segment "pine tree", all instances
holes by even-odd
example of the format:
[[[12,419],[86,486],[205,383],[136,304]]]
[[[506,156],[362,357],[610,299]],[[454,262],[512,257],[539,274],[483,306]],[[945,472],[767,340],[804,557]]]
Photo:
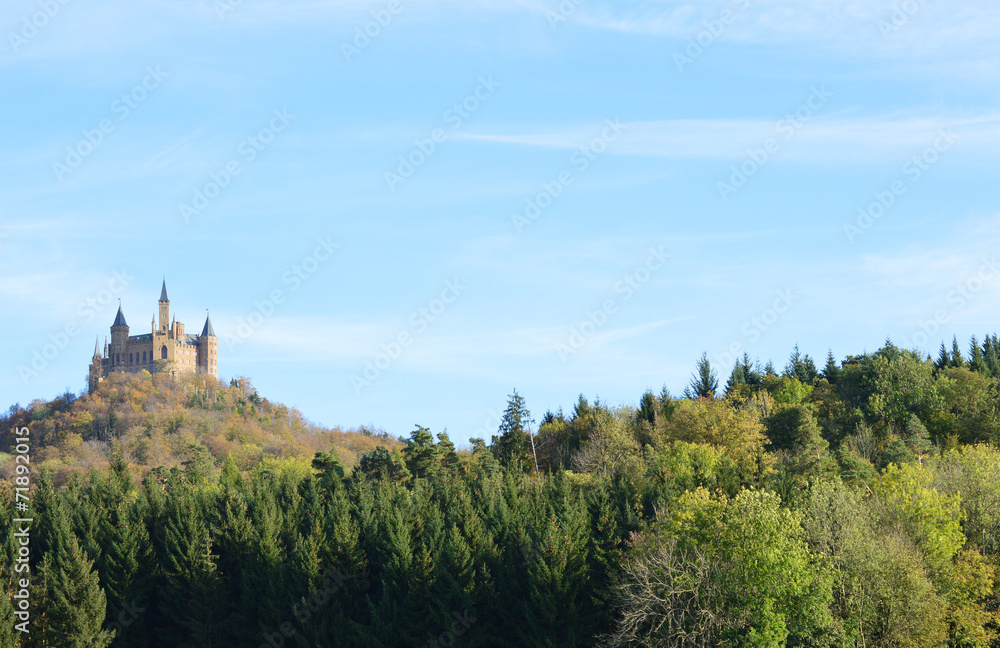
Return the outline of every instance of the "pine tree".
[[[160,598],[160,611],[170,623],[170,631],[163,633],[177,644],[189,644],[198,648],[218,645],[223,601],[211,536],[196,495],[186,488],[178,488],[178,492],[170,493],[167,504],[167,515],[164,527],[164,554],[161,559],[165,577],[165,586]]]
[[[647,389],[643,394],[640,400],[640,405],[637,414],[637,420],[646,422],[652,425],[655,421],[657,402],[652,390]]]
[[[828,352],[828,356],[821,376],[826,379],[831,385],[836,384],[843,371],[841,367],[837,362],[831,348]]]
[[[987,366],[981,348],[975,335],[973,335],[970,341],[970,353],[969,368],[973,371],[982,374],[987,374]]]
[[[746,380],[746,383],[752,387],[757,387],[763,384],[763,375],[760,367],[759,362],[751,363],[748,353],[744,352],[741,362],[742,370]]]
[[[102,519],[101,530],[102,543],[104,547],[100,562],[100,572],[108,600],[108,621],[116,629],[116,643],[131,645],[148,643],[147,634],[146,613],[152,602],[151,596],[156,569],[148,531],[139,515],[132,512],[132,508],[127,500],[121,500],[113,510],[108,510]]]
[[[983,348],[983,354],[987,375],[991,377],[997,377],[1000,373],[1000,348],[998,348],[996,336],[987,334],[984,339]]]
[[[530,414],[523,399],[515,389],[508,399],[508,403],[500,424],[497,435],[492,436],[491,450],[500,464],[518,471],[529,472],[534,466],[530,441],[527,430],[531,423]]]
[[[461,462],[456,451],[454,444],[450,439],[446,431],[437,435],[438,444],[438,449],[441,467],[445,470],[453,474],[461,469]]]
[[[412,432],[410,437],[405,443],[403,454],[408,469],[414,478],[429,479],[435,478],[441,470],[441,459],[438,448],[435,444],[433,436],[429,430],[419,425],[416,430]]]
[[[27,646],[57,646],[68,648],[106,648],[114,638],[114,633],[103,629],[107,610],[106,596],[100,585],[98,574],[93,570],[93,563],[80,548],[75,538],[68,532],[60,537],[61,547],[52,549],[45,555],[36,578],[44,590],[35,602],[43,610],[36,616]]]
[[[679,404],[673,397],[666,385],[663,385],[660,393],[658,397],[659,411],[656,413],[668,421],[679,406]]]
[[[783,375],[794,378],[807,385],[812,383],[813,379],[817,377],[818,373],[816,369],[815,364],[811,357],[807,354],[803,356],[800,352],[798,344],[796,344],[787,364]]]
[[[725,386],[725,391],[728,395],[740,386],[747,384],[747,378],[745,370],[743,366],[738,359]]]
[[[965,361],[957,340],[957,336],[953,336],[952,352],[951,357],[951,367],[956,368],[965,366]]]
[[[717,375],[712,368],[707,356],[707,352],[702,354],[697,364],[696,371],[692,376],[689,386],[685,390],[684,394],[687,399],[707,398],[713,399],[718,390],[718,380]]]
[[[935,366],[939,371],[949,367],[951,364],[951,359],[944,341],[942,341],[937,361],[935,362]]]

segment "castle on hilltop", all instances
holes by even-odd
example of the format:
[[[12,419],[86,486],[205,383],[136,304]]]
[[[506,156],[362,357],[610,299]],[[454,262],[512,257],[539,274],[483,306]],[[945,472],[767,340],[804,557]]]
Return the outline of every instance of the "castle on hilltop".
[[[200,373],[217,377],[217,354],[218,340],[208,315],[200,335],[185,334],[185,325],[175,320],[170,324],[169,303],[164,279],[159,300],[159,321],[153,320],[151,324],[151,333],[131,336],[121,306],[111,327],[111,344],[105,342],[103,354],[99,351],[99,343],[95,341],[95,351],[89,371],[89,392],[93,393],[101,381],[111,373],[166,372],[173,374],[184,373]]]

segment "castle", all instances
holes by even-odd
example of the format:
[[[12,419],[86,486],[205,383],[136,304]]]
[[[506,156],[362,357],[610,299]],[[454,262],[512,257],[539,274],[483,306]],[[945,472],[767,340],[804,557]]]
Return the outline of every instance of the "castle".
[[[99,383],[112,372],[136,372],[202,373],[217,377],[217,360],[218,340],[208,315],[200,336],[185,334],[185,325],[175,320],[169,324],[169,301],[164,279],[159,300],[159,322],[151,321],[151,333],[129,336],[129,329],[120,304],[115,320],[111,327],[111,344],[105,343],[103,354],[99,351],[97,342],[89,373],[89,391],[93,393]]]

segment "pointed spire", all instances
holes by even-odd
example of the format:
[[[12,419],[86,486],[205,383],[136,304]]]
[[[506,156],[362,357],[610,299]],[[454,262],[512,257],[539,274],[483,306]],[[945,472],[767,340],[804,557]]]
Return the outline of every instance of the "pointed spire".
[[[112,326],[128,326],[122,311],[121,305],[119,302],[119,308],[114,322]]]
[[[207,311],[206,321],[202,332],[200,337],[217,337],[215,333],[211,323],[210,316]]]
[[[164,276],[161,290],[161,294],[159,300],[161,302],[165,302],[169,301],[165,284],[165,278]]]
[[[99,348],[99,336],[95,336],[95,346],[94,357],[100,357]]]

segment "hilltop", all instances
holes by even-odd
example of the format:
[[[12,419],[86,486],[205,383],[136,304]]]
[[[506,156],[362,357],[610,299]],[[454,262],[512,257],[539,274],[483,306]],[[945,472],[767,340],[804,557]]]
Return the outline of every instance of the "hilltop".
[[[49,470],[58,484],[64,482],[71,473],[108,465],[114,451],[120,451],[125,461],[143,475],[155,467],[176,467],[206,449],[219,465],[230,455],[240,469],[248,470],[262,462],[298,462],[307,467],[317,451],[337,450],[346,467],[353,467],[361,456],[379,446],[396,448],[398,441],[384,433],[363,428],[355,431],[327,428],[308,422],[298,410],[262,397],[246,377],[238,377],[228,384],[207,375],[170,376],[145,372],[138,374],[111,374],[92,394],[77,396],[68,392],[50,401],[36,400],[24,407],[14,404],[0,420],[4,431],[31,423],[35,467]],[[0,476],[7,477],[11,469],[10,435],[0,437]]]

